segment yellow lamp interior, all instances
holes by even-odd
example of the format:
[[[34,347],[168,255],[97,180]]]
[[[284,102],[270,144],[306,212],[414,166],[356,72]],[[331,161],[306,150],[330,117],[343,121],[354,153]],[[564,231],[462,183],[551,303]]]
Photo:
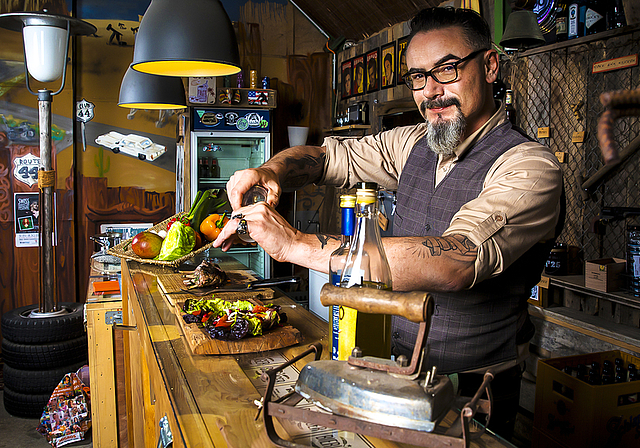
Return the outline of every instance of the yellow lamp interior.
[[[232,75],[241,71],[241,68],[226,63],[180,60],[174,60],[170,61],[154,61],[137,63],[132,65],[133,69],[140,72],[159,75],[187,77],[220,76]]]
[[[153,103],[135,102],[130,103],[119,103],[118,106],[125,108],[138,109],[155,110],[184,109],[186,108],[186,105],[175,104]]]

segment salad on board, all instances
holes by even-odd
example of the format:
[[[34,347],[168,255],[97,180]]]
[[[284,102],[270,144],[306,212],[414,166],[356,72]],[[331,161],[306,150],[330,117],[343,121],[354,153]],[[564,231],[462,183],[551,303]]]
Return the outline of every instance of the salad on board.
[[[286,322],[287,318],[285,313],[281,312],[281,307],[277,305],[260,305],[244,300],[238,300],[231,302],[216,297],[205,299],[187,299],[182,308],[185,313],[182,317],[186,323],[195,323],[203,325],[205,330],[213,339],[224,340],[237,340],[252,336],[261,336],[264,331],[280,326]]]

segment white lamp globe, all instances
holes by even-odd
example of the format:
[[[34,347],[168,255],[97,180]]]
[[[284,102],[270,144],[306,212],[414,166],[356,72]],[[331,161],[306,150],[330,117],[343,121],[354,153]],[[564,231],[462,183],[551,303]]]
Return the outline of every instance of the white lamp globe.
[[[23,27],[23,33],[27,66],[28,70],[32,77],[41,82],[49,82],[54,81],[62,75],[63,69],[66,62],[66,52],[67,30],[52,26],[31,25]]]

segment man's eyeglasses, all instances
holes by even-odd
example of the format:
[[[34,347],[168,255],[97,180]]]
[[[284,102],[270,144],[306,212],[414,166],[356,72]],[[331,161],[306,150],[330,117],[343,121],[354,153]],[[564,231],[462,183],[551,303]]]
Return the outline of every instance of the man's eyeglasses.
[[[404,75],[403,79],[405,83],[410,90],[422,90],[426,85],[427,80],[430,75],[437,83],[444,84],[455,82],[458,78],[458,65],[471,59],[484,52],[488,51],[488,49],[481,49],[471,53],[467,56],[454,62],[446,63],[435,67],[428,71],[417,69],[413,69]]]

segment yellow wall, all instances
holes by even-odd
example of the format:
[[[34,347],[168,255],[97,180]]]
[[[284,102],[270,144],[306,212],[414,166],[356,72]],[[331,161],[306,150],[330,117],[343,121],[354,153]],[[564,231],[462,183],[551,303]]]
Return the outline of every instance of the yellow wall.
[[[93,121],[87,125],[102,123],[118,128],[128,129],[132,133],[144,133],[175,137],[177,120],[175,114],[163,128],[157,128],[154,123],[158,118],[158,112],[137,111],[132,120],[127,119],[129,110],[117,106],[121,81],[133,57],[134,36],[131,29],[139,26],[139,22],[107,20],[89,20],[98,28],[97,37],[84,37],[79,40],[78,49],[78,99],[84,98],[95,105]],[[97,159],[103,158],[103,164],[110,164],[109,170],[105,175],[108,179],[109,186],[138,186],[155,192],[175,191],[175,173],[158,167],[152,162],[141,161],[123,154],[114,154],[109,150],[88,141],[86,153],[79,150],[80,171],[85,176],[98,177],[99,173]],[[107,45],[111,32],[106,28],[110,24],[123,34],[122,39],[128,45]]]

